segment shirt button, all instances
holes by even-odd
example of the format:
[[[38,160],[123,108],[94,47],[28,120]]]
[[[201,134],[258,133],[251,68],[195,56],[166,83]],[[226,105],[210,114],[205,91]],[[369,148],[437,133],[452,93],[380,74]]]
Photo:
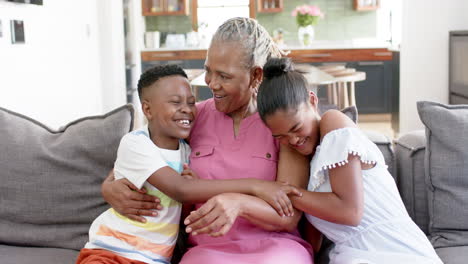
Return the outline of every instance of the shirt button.
[[[271,154],[270,153],[266,153],[266,158],[269,158],[267,159],[271,158]]]
[[[200,154],[200,152],[198,151],[194,154],[197,156],[201,155]]]

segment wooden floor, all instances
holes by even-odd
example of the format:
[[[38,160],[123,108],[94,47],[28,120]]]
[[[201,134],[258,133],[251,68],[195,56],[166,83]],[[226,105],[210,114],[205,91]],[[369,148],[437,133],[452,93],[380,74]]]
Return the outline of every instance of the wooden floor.
[[[358,127],[364,130],[371,130],[379,132],[385,135],[391,139],[393,140],[396,136],[397,138],[397,133],[392,129],[391,122],[391,115],[389,114],[361,114],[358,118]]]

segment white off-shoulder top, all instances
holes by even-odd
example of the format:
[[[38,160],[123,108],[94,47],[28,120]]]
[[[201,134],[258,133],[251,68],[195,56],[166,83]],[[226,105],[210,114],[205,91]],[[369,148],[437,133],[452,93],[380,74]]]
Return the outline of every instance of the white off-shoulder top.
[[[362,219],[358,226],[347,226],[326,221],[306,213],[307,220],[336,244],[330,254],[331,263],[442,263],[425,235],[409,216],[400,197],[394,180],[388,171],[383,155],[375,144],[367,138],[365,134],[357,128],[346,127],[331,131],[325,135],[317,148],[310,165],[310,177],[308,190],[315,192],[331,192],[332,188],[329,179],[329,171],[338,166],[344,166],[348,161],[349,154],[358,156],[363,163],[375,165],[370,169],[362,170],[364,197],[364,209]]]

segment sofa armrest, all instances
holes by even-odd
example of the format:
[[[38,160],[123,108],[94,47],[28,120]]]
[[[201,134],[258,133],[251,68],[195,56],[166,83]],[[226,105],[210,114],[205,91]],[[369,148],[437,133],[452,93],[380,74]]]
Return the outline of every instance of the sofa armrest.
[[[395,155],[393,150],[392,141],[386,136],[378,132],[367,130],[363,130],[364,134],[374,143],[375,143],[383,155],[386,163],[388,167],[388,170],[393,177],[397,182],[395,160]]]
[[[401,197],[410,216],[421,229],[427,234],[428,232],[428,224],[429,220],[427,194],[427,186],[425,182],[424,160],[426,144],[425,130],[418,130],[406,133],[399,137],[395,142],[396,168],[398,177],[397,182]]]

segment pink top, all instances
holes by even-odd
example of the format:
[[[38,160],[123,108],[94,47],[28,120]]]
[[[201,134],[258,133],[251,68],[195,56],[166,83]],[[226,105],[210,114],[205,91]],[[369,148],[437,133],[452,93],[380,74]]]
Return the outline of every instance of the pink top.
[[[216,109],[212,98],[197,105],[198,114],[191,133],[190,143],[192,150],[190,157],[190,166],[202,179],[226,179],[255,178],[274,181],[276,177],[279,147],[279,142],[273,138],[269,129],[265,126],[257,113],[242,120],[237,138],[234,134],[233,119]],[[291,233],[266,231],[239,217],[229,232],[222,237],[214,238],[206,235],[190,236],[190,243],[195,246],[191,250],[196,250],[198,246],[205,248],[212,247],[206,258],[202,258],[203,252],[191,253],[190,251],[185,255],[183,260],[192,263],[222,263],[213,259],[216,254],[213,250],[219,250],[219,245],[223,245],[223,250],[227,250],[231,253],[236,252],[246,255],[253,249],[248,245],[254,242],[258,246],[258,240],[262,241],[262,246],[253,250],[257,255],[269,251],[271,255],[276,249],[285,253],[286,248],[292,248],[291,253],[298,262],[293,263],[311,263],[310,248],[309,244],[301,239],[297,231]],[[238,257],[236,263],[241,263]]]

